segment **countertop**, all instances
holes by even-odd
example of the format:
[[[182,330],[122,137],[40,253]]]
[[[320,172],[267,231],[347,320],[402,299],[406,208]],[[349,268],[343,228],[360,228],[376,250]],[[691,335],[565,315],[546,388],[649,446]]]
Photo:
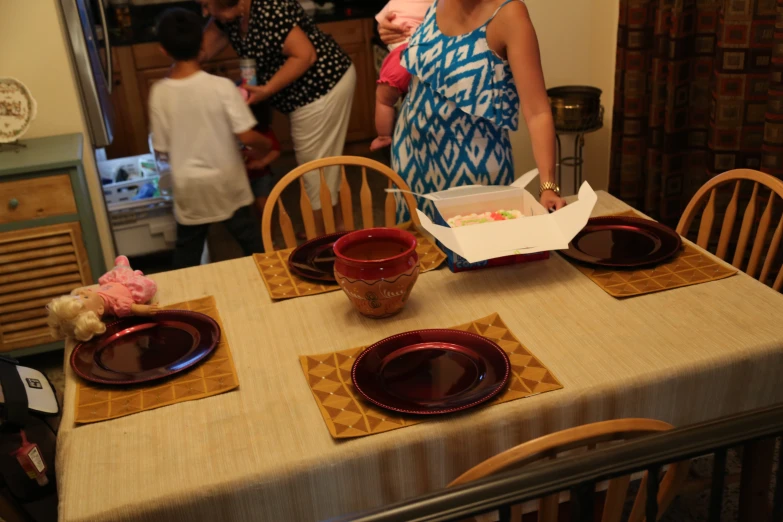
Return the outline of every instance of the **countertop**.
[[[111,44],[115,46],[125,46],[144,43],[156,42],[157,40],[154,30],[158,17],[167,9],[175,7],[183,8],[200,13],[200,5],[196,2],[189,1],[140,6],[130,5],[131,30],[122,30],[118,24],[116,14],[109,8],[108,19]],[[353,5],[336,7],[330,11],[317,11],[311,16],[317,24],[357,19],[373,18],[382,9],[386,2],[385,0],[364,0]]]
[[[83,134],[68,134],[57,136],[28,139],[21,139],[19,143],[24,146],[16,150],[5,150],[0,153],[0,178],[13,175],[72,167],[81,164],[83,149]]]

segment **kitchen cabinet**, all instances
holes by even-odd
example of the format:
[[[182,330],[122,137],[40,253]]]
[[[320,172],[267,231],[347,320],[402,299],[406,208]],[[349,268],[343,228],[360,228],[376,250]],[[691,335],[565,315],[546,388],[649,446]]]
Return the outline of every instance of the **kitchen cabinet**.
[[[354,64],[357,74],[357,84],[355,92],[346,140],[348,143],[372,139],[375,135],[374,119],[375,77],[371,67],[371,52],[363,45],[352,44],[344,46],[345,51],[349,54]]]
[[[116,47],[113,51],[115,69],[112,97],[116,120],[114,142],[106,150],[108,159],[149,153],[147,104],[151,85],[167,75],[171,62],[160,50],[157,43],[145,43],[122,47]],[[346,142],[350,143],[371,140],[374,136],[374,98],[376,77],[373,64],[372,40],[374,20],[370,19],[359,19],[320,24],[321,30],[332,36],[351,58],[357,70],[357,83]],[[229,46],[212,60],[203,65],[207,72],[237,81],[240,77],[239,58]],[[287,116],[274,111],[272,127],[284,150],[291,150],[290,129]]]
[[[47,327],[45,305],[53,298],[79,287],[93,284],[95,277],[106,270],[82,163],[83,138],[80,134],[25,140],[25,147],[18,152],[0,152],[0,351],[21,355],[62,348],[62,343],[51,338]]]

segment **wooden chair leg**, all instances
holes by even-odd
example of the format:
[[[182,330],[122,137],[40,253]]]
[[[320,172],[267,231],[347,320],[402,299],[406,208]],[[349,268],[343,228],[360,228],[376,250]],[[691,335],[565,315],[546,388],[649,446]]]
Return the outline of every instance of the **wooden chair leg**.
[[[746,444],[743,451],[739,505],[739,520],[746,521],[764,521],[769,519],[770,513],[769,494],[775,439],[771,438]]]

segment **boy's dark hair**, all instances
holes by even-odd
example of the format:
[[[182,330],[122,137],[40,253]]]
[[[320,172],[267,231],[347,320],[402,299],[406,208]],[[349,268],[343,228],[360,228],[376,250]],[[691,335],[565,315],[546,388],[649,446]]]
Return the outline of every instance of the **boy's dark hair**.
[[[203,36],[203,27],[201,18],[193,12],[182,8],[173,8],[165,11],[157,24],[157,35],[163,49],[176,61],[184,61],[196,59],[200,53]]]

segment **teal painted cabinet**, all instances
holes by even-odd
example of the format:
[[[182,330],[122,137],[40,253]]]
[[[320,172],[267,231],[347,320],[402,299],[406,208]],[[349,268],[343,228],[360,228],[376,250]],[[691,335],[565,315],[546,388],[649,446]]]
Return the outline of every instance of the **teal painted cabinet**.
[[[46,323],[45,305],[53,297],[69,293],[72,289],[93,283],[106,269],[82,162],[83,140],[81,133],[23,141],[25,147],[17,151],[0,151],[0,351],[16,356],[63,348],[61,342],[56,342],[50,337]]]

